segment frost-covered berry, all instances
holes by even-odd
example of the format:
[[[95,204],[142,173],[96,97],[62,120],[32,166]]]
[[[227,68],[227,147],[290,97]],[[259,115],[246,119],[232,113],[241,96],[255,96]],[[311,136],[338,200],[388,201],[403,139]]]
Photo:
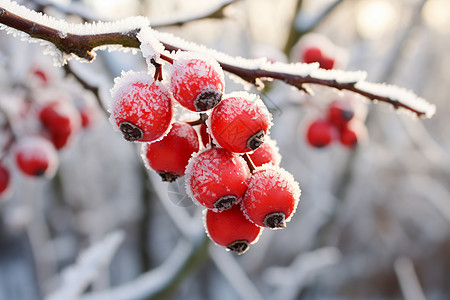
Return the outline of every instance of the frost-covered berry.
[[[143,150],[142,157],[146,165],[157,172],[162,177],[163,181],[173,181],[185,174],[185,169],[192,154],[198,152],[199,148],[199,139],[197,133],[192,126],[184,122],[174,122],[169,133],[160,140],[150,143],[143,144]]]
[[[310,123],[308,126],[306,134],[307,140],[311,146],[319,148],[324,147],[330,144],[334,139],[336,134],[336,130],[332,124],[328,120],[318,119]]]
[[[206,148],[190,159],[189,163],[186,169],[186,190],[193,200],[209,209],[218,210],[223,210],[228,209],[234,204],[240,201],[247,187],[250,172],[244,159],[238,155],[221,148]]]
[[[357,133],[352,126],[346,125],[341,128],[339,132],[339,139],[341,143],[342,144],[349,147],[353,147],[357,144],[358,140],[358,135]]]
[[[0,196],[3,196],[9,190],[10,184],[10,173],[8,169],[2,164],[0,164]]]
[[[279,149],[276,144],[275,140],[273,140],[267,135],[263,144],[253,152],[254,153],[249,154],[250,158],[255,166],[258,167],[262,166],[263,164],[270,163],[273,165],[279,165],[281,160],[281,156],[279,153]]]
[[[112,99],[110,107],[110,111],[111,115],[110,120],[114,127],[118,128],[122,133],[125,140],[130,141],[151,142],[161,138],[169,131],[172,120],[173,113],[172,108],[172,101],[168,91],[161,81],[154,81],[153,77],[146,73],[142,73],[128,72],[115,79],[115,85],[111,91]]]
[[[66,101],[54,101],[45,105],[39,112],[39,118],[44,127],[47,131],[50,139],[53,143],[56,149],[62,149],[79,130],[81,125],[81,119],[79,114],[75,107],[70,103]]]
[[[252,95],[244,92],[232,93],[229,97],[221,101],[213,110],[209,119],[210,129],[215,142],[222,147],[232,152],[241,153],[249,152],[257,149],[264,141],[264,137],[268,132],[271,125],[271,116],[263,102],[257,95]]]
[[[327,117],[330,122],[334,125],[340,128],[341,127],[345,125],[351,120],[352,120],[355,115],[355,112],[350,102],[342,100],[335,100],[329,104],[328,108]]]
[[[173,72],[171,76],[171,91],[175,99],[184,107],[192,111],[205,111],[211,109],[221,101],[224,90],[224,77],[223,72],[217,61],[211,58],[188,52],[183,52],[173,63]]]
[[[58,158],[56,150],[52,143],[43,138],[35,136],[37,137],[26,137],[19,140],[15,147],[15,159],[19,170],[26,175],[31,176],[43,176],[48,178],[54,175],[55,172],[58,165]]]
[[[279,167],[273,167],[267,168],[263,167],[255,170],[251,177],[248,188],[241,203],[243,212],[251,221],[260,226],[272,228],[272,229],[283,228],[295,212],[301,193],[298,184],[294,179],[292,175],[285,170]]]
[[[249,248],[250,244],[256,243],[263,229],[247,219],[243,214],[238,205],[235,205],[229,209],[221,212],[215,212],[211,210],[206,210],[204,218],[204,222],[205,228],[210,239],[220,246],[227,247],[227,249],[238,254],[244,254]]]

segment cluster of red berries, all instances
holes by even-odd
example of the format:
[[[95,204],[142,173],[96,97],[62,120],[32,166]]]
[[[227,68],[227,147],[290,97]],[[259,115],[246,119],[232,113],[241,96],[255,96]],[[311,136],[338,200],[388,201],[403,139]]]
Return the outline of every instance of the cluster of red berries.
[[[362,133],[362,129],[364,126],[361,119],[356,116],[356,111],[352,105],[352,103],[343,99],[339,99],[331,102],[328,106],[326,116],[325,118],[319,118],[309,123],[306,133],[307,140],[310,145],[319,148],[327,146],[332,142],[338,139],[342,145],[349,147],[354,147],[357,143]]]
[[[174,58],[164,57],[170,71],[163,76],[163,65],[151,60],[155,74],[129,72],[116,79],[112,90],[111,115],[110,119],[114,127],[121,131],[127,141],[143,142],[142,157],[147,167],[156,171],[164,181],[173,181],[186,174],[186,191],[195,202],[205,208],[205,225],[208,235],[215,243],[239,254],[244,253],[258,238],[264,227],[275,229],[284,227],[295,212],[300,195],[300,190],[292,175],[279,166],[280,158],[276,144],[267,136],[271,124],[271,116],[261,99],[256,95],[243,92],[235,92],[224,96],[224,74],[217,61],[199,54],[188,52],[177,52]],[[198,120],[188,122],[174,119],[176,104],[198,115]]]
[[[28,72],[26,84],[20,85],[20,90],[11,91],[18,98],[13,107],[9,106],[2,107],[3,119],[3,129],[5,139],[1,141],[0,176],[0,195],[6,195],[11,183],[10,170],[7,166],[6,159],[11,154],[14,158],[14,164],[22,174],[31,177],[41,177],[50,178],[55,174],[58,164],[58,151],[68,146],[82,127],[87,127],[94,121],[96,107],[85,98],[76,93],[71,94],[65,90],[66,86],[62,80],[62,76],[59,77],[42,67],[32,66]]]

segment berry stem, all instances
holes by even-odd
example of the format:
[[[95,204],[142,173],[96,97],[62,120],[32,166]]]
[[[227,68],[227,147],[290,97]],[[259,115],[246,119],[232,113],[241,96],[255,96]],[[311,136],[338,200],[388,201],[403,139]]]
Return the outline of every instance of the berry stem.
[[[249,168],[251,173],[253,173],[256,168],[255,164],[253,162],[248,153],[243,154],[242,156],[246,162]]]
[[[187,121],[186,123],[192,126],[195,126],[200,125],[205,123],[208,118],[208,115],[205,113],[200,113],[199,116],[200,117],[196,120],[191,121]]]

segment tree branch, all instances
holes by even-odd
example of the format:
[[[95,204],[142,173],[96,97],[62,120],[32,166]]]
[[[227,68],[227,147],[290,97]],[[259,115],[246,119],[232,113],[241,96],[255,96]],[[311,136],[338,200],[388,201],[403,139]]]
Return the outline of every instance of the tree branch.
[[[405,93],[400,89],[393,92],[384,93],[373,89],[364,89],[359,86],[360,81],[350,82],[337,80],[337,75],[325,78],[321,76],[317,76],[310,74],[303,75],[285,72],[277,70],[276,71],[265,69],[261,66],[255,68],[242,66],[238,63],[232,64],[228,62],[221,61],[219,57],[218,62],[224,70],[233,74],[254,85],[258,85],[258,80],[271,79],[275,79],[280,80],[303,91],[307,91],[304,84],[314,84],[331,87],[340,90],[347,90],[363,96],[373,101],[381,101],[389,104],[396,109],[401,108],[408,110],[419,117],[431,117],[435,111],[435,107],[424,100],[411,93],[407,95],[415,101],[421,102],[416,107],[411,103],[411,99],[398,99],[397,94],[403,97]],[[120,45],[124,47],[136,48],[140,48],[140,42],[137,37],[140,28],[131,29],[123,32],[117,32],[90,34],[81,35],[62,32],[50,27],[28,20],[0,7],[0,23],[20,31],[27,33],[30,37],[45,40],[53,44],[62,52],[68,54],[72,54],[90,61],[96,57],[93,51],[96,47],[110,45]],[[183,50],[191,50],[178,47],[167,41],[161,40],[166,50],[170,51]]]

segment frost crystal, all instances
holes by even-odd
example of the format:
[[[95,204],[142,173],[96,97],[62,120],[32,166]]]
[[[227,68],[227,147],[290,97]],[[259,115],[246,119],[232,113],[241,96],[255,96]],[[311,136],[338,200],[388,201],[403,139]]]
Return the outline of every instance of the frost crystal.
[[[141,43],[140,47],[142,54],[146,60],[148,65],[150,65],[152,58],[156,62],[162,64],[160,57],[160,53],[164,53],[165,49],[163,45],[159,40],[154,37],[153,30],[149,27],[145,27],[140,30],[137,37]]]

